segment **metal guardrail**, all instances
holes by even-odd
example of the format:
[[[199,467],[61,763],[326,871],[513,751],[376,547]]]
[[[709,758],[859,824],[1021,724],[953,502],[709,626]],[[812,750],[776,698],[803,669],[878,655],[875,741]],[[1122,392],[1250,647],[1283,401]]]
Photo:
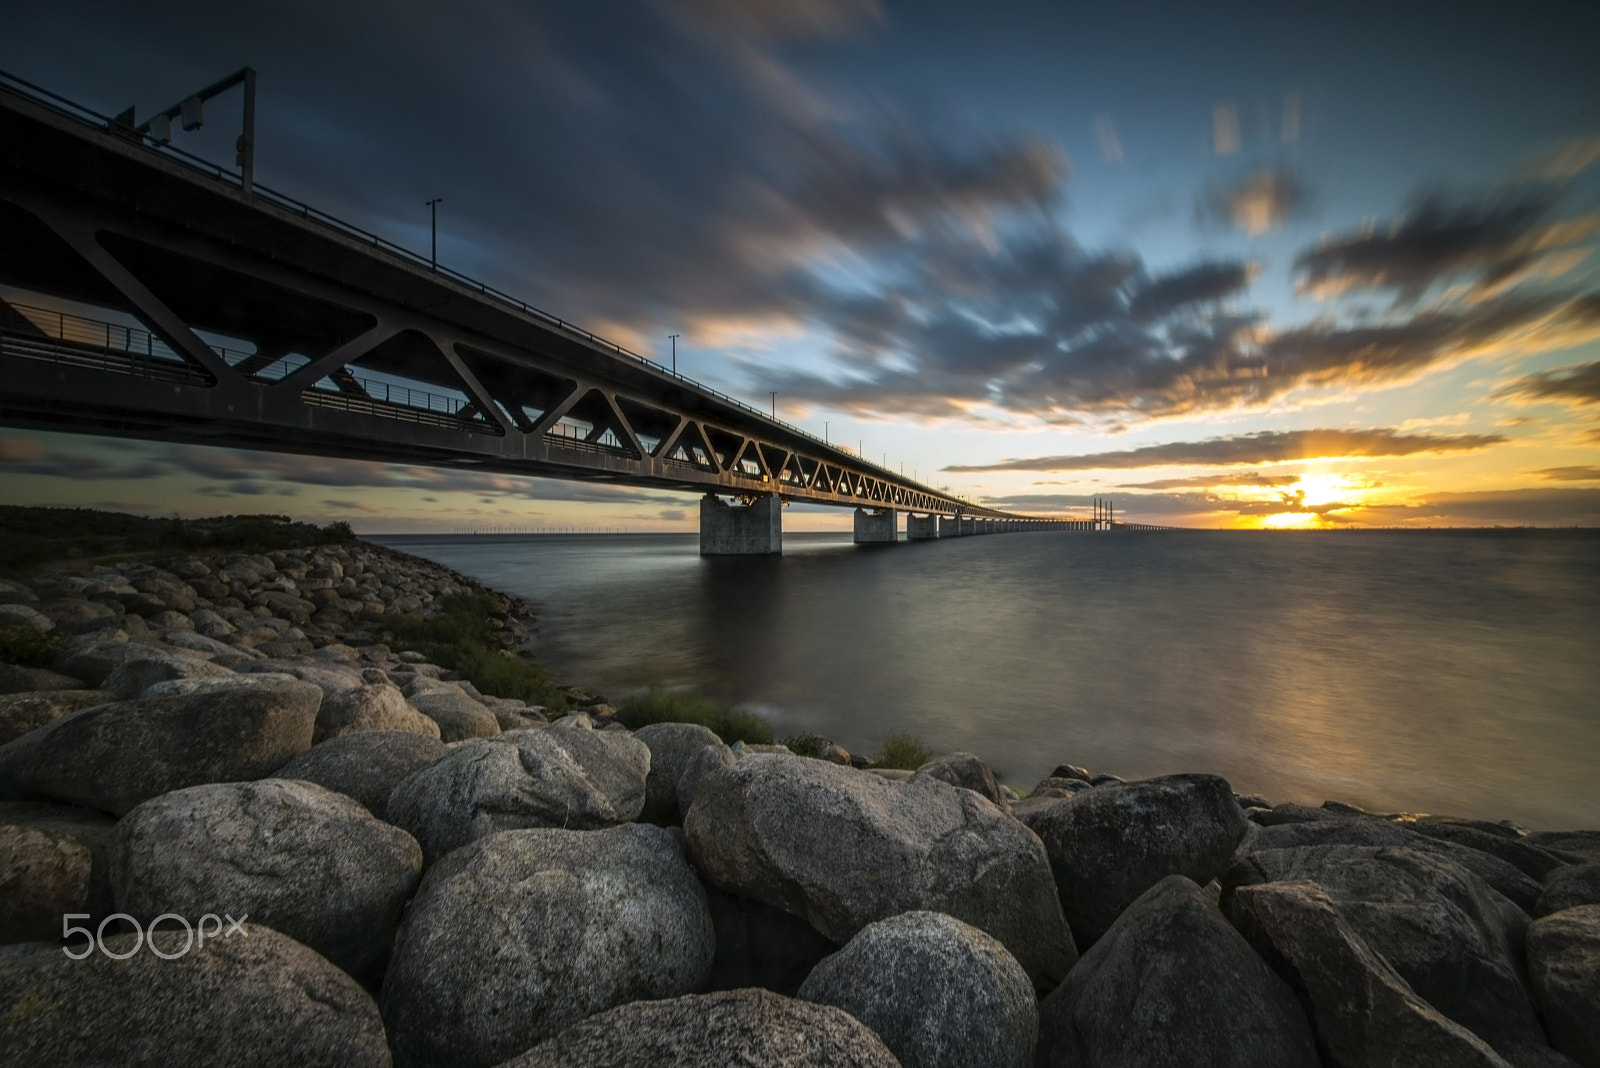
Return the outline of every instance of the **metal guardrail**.
[[[212,376],[189,363],[166,342],[144,329],[92,319],[63,311],[13,303],[0,314],[0,355],[43,361],[61,365],[208,387],[214,384]],[[499,432],[498,425],[459,416],[467,401],[377,380],[350,376],[368,395],[364,396],[313,386],[300,394],[307,403],[440,426]],[[299,367],[281,360],[252,376],[262,382],[280,381]],[[251,354],[211,344],[213,350],[232,367],[252,358]]]
[[[768,422],[831,450],[837,448],[809,431],[776,418],[747,403],[657,363],[648,358],[454,269],[442,267],[416,252],[255,181],[250,193],[292,212],[302,218],[354,238],[381,251],[438,274],[595,347],[640,364],[661,377],[679,381]],[[104,131],[113,128],[114,119],[0,69],[0,85],[84,125]],[[242,176],[169,144],[158,144],[129,130],[127,142],[184,165],[239,190],[242,185]],[[916,486],[930,494],[967,503],[967,499],[924,486],[862,456],[854,456],[852,462],[878,472],[891,481]]]

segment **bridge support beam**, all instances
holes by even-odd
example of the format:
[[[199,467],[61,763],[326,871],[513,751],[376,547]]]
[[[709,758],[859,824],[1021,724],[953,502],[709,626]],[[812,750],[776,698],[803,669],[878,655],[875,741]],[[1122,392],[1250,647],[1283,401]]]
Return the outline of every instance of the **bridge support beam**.
[[[933,540],[940,536],[938,518],[932,515],[922,516],[908,513],[906,519],[906,537],[907,541],[918,540]]]
[[[938,537],[943,538],[960,537],[963,533],[960,516],[937,516],[938,526]]]
[[[773,555],[782,553],[781,500],[776,494],[758,494],[746,504],[730,504],[715,494],[709,492],[701,499],[700,518],[700,556],[736,555]]]
[[[883,544],[897,542],[897,511],[891,508],[873,509],[858,507],[854,513],[854,543],[859,544]]]

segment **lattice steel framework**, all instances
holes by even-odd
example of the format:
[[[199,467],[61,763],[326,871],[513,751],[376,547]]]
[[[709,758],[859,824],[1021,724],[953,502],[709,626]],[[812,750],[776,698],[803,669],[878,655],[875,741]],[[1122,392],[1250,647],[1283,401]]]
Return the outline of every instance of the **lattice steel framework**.
[[[12,425],[738,495],[776,493],[788,500],[1016,519],[909,480],[560,320],[256,184],[247,195],[236,178],[58,98],[0,81],[0,282],[44,297],[0,306],[0,421]],[[237,350],[201,337],[241,339]],[[76,302],[74,314],[50,297]]]

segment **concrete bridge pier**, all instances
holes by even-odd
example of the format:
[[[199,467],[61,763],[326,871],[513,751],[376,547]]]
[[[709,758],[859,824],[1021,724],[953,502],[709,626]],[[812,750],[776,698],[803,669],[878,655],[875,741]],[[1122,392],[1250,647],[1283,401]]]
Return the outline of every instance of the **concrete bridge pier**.
[[[906,517],[906,540],[932,540],[940,537],[938,517],[933,515],[921,516],[909,513]]]
[[[758,494],[740,504],[730,504],[714,493],[708,493],[701,499],[700,516],[700,556],[736,555],[773,555],[782,553],[781,500],[775,493]]]
[[[897,539],[897,511],[891,508],[881,508],[877,509],[857,507],[854,513],[854,543],[859,544],[882,544],[895,543]]]
[[[959,516],[937,516],[938,537],[943,538],[958,537],[962,535],[961,520]]]

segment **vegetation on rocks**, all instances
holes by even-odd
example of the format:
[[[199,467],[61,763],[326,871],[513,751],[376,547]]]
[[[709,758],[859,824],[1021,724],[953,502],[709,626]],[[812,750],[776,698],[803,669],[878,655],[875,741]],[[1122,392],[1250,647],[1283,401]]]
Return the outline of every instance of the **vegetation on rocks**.
[[[914,770],[934,759],[939,755],[914,736],[906,733],[892,733],[886,737],[879,752],[872,758],[875,766],[888,769]]]
[[[492,619],[504,609],[490,594],[476,592],[450,595],[440,599],[439,610],[433,615],[411,614],[386,617],[383,626],[394,642],[466,677],[484,694],[523,700],[559,712],[568,709],[568,701],[541,665],[516,655],[502,655],[494,645]]]
[[[185,551],[265,552],[355,541],[355,535],[347,523],[337,521],[323,526],[293,521],[287,516],[265,514],[209,517],[196,519],[154,518],[92,509],[0,506],[0,575],[24,574],[51,561]]]
[[[64,634],[41,634],[31,626],[22,624],[0,627],[0,663],[32,668],[49,668],[61,647]]]
[[[736,709],[692,690],[671,688],[657,682],[647,689],[624,700],[618,709],[618,717],[625,726],[634,730],[652,723],[679,722],[699,724],[713,730],[727,745],[739,741],[755,744],[772,744],[774,737],[770,725],[753,713]]]

